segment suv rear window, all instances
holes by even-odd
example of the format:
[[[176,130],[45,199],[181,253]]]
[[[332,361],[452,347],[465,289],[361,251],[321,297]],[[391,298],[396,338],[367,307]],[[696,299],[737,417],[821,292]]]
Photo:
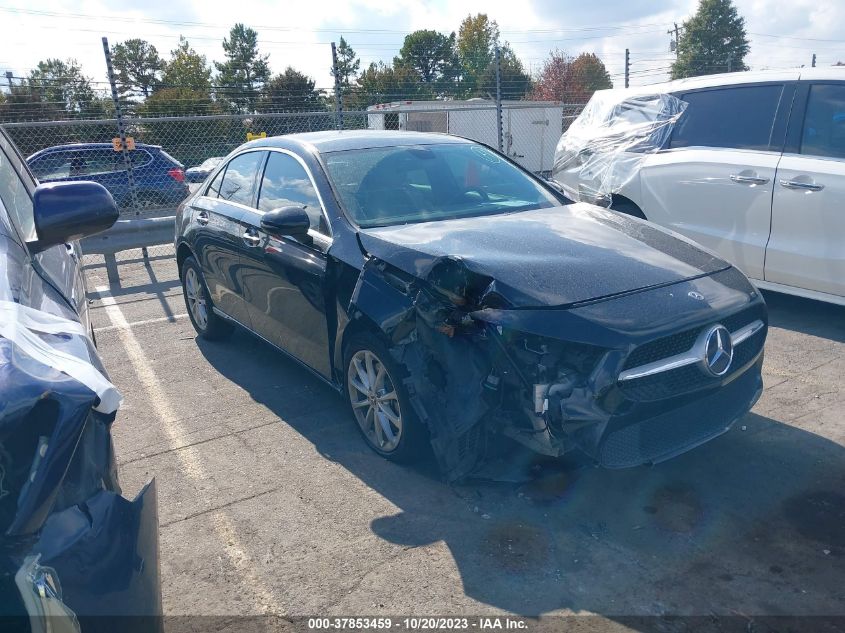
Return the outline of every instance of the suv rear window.
[[[804,124],[800,154],[824,157],[845,158],[845,84],[834,85],[821,84],[811,86]]]
[[[783,90],[783,84],[729,87],[685,93],[681,98],[689,104],[675,128],[670,141],[670,148],[697,146],[757,150],[768,150],[772,148],[772,133],[776,113]]]

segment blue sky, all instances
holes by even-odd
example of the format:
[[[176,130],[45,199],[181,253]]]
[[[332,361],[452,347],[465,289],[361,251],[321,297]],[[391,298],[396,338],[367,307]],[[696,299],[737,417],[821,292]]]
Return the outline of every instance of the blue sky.
[[[235,2],[188,0],[151,0],[136,3],[113,0],[41,0],[37,2],[0,1],[4,32],[0,47],[0,70],[23,75],[41,59],[74,57],[80,61],[86,74],[99,81],[106,75],[100,39],[105,34],[112,43],[135,36],[150,40],[164,57],[177,44],[180,33],[211,60],[223,58],[220,42],[231,24],[240,21],[258,30],[261,49],[270,54],[271,68],[279,72],[289,64],[313,76],[321,88],[331,86],[329,42],[344,35],[365,63],[381,59],[389,61],[401,46],[403,34],[423,27],[449,32],[457,29],[463,16],[482,11],[497,21],[504,36],[531,70],[538,70],[550,50],[557,47],[570,53],[595,52],[605,61],[614,81],[621,80],[625,47],[631,48],[633,85],[661,81],[670,62],[668,29],[694,12],[698,0],[624,0],[589,2],[564,0],[309,0],[305,2],[283,2],[264,0],[239,0]],[[736,5],[746,21],[753,47],[747,62],[755,69],[792,67],[810,63],[812,52],[817,53],[820,66],[845,60],[845,3],[840,0],[791,0],[787,3],[770,0],[737,0]]]

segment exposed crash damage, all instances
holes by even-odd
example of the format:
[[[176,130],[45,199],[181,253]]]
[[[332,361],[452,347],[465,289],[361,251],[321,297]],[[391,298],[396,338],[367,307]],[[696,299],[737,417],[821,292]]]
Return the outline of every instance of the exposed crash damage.
[[[442,254],[453,250],[467,226],[454,221],[450,235],[432,239],[429,225],[358,234],[366,259],[350,302],[350,314],[369,318],[389,338],[391,354],[409,371],[404,381],[418,418],[427,426],[439,465],[449,480],[467,476],[483,462],[490,437],[500,433],[543,455],[560,456],[577,446],[605,466],[618,467],[663,460],[721,433],[751,405],[740,397],[723,414],[710,412],[711,419],[684,430],[684,398],[650,405],[631,399],[617,380],[633,350],[686,320],[694,331],[718,316],[722,309],[703,310],[689,295],[703,289],[719,305],[731,306],[737,320],[765,320],[765,310],[758,295],[738,272],[705,252],[696,251],[676,268],[675,279],[650,277],[644,269],[637,275],[644,286],[625,287],[623,279],[608,280],[602,295],[588,296],[580,280],[533,274],[554,261],[526,266],[515,275],[498,267],[500,257],[485,255],[498,251],[497,233],[503,243],[519,234],[515,227],[495,226],[485,219],[475,221],[470,231],[485,230],[491,251],[481,249],[466,257]],[[590,221],[609,227],[625,226],[627,236],[646,247],[668,246],[665,233],[628,217],[590,210]],[[552,218],[520,218],[561,228],[566,216],[581,215],[578,205],[569,205]],[[690,305],[686,315],[674,305],[672,319],[667,322],[659,306],[678,294]],[[648,314],[641,331],[610,316],[619,310],[625,315]],[[574,259],[577,255],[556,238],[556,257]],[[757,360],[764,341],[759,336],[749,359]],[[704,380],[692,392],[715,387],[715,382]],[[731,372],[733,377],[751,367],[749,363]],[[755,401],[760,387],[752,386],[750,393]],[[648,420],[649,425],[618,432]],[[544,246],[534,243],[542,257]],[[752,374],[747,382],[760,383]],[[622,238],[615,247],[625,249]]]
[[[2,583],[2,614],[6,623],[28,624],[32,631],[85,631],[110,630],[103,616],[121,616],[122,630],[149,630],[158,626],[153,618],[133,621],[123,616],[155,616],[160,610],[155,483],[150,483],[133,502],[121,497],[110,431],[116,412],[89,387],[60,370],[34,360],[21,345],[6,337],[0,339],[0,382],[3,386],[0,408],[0,526],[3,530]],[[64,332],[39,333],[44,352],[67,357],[54,364],[73,361],[83,349],[91,349],[89,359],[96,358],[88,338],[74,331],[78,323],[68,322]]]
[[[661,461],[720,434],[751,407],[761,391],[760,367],[768,320],[763,299],[736,268],[681,237],[642,221],[571,199],[491,149],[454,136],[405,132],[344,131],[287,135],[250,142],[231,154],[207,183],[183,204],[177,217],[177,258],[190,320],[200,337],[219,340],[239,324],[289,354],[345,395],[364,440],[379,455],[399,462],[411,460],[429,438],[444,475],[453,480],[470,474],[490,455],[488,439],[503,435],[552,457],[578,447],[604,466],[621,467]],[[244,191],[241,182],[253,183],[251,193],[234,204],[220,191]],[[271,175],[284,167],[284,174],[298,174],[287,186]],[[648,137],[655,127],[648,121],[637,137]]]

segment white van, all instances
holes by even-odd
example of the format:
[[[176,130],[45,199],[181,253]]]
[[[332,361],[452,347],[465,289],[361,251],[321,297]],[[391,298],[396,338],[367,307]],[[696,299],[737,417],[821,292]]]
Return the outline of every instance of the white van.
[[[734,263],[760,287],[845,305],[845,69],[834,67],[710,75],[632,89],[629,94],[670,94],[689,104],[659,150],[643,157],[635,176],[612,195],[612,207],[682,233]]]

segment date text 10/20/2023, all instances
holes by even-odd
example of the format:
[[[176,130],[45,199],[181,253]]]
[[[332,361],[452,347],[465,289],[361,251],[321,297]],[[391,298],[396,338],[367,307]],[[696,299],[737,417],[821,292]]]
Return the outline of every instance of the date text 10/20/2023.
[[[426,630],[430,631],[445,630],[477,630],[482,631],[505,630],[527,630],[527,622],[519,618],[490,616],[478,617],[420,617],[396,618],[386,617],[322,617],[308,618],[307,623],[308,630],[404,630],[411,631]]]

